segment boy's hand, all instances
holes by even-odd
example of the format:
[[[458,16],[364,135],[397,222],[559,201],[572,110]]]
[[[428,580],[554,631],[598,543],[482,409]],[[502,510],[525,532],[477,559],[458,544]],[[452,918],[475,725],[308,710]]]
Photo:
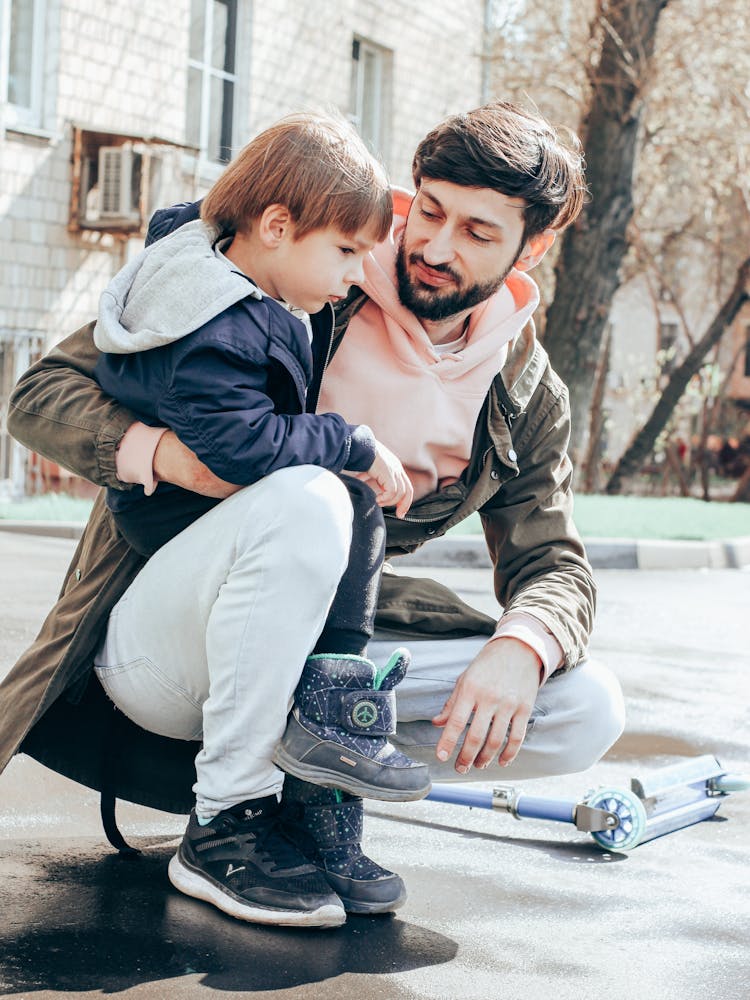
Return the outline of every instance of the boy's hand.
[[[382,507],[395,505],[396,509],[395,513],[398,518],[403,518],[411,505],[413,498],[413,487],[398,457],[380,442],[376,440],[376,457],[367,474],[376,482],[380,490],[375,492],[378,505]]]

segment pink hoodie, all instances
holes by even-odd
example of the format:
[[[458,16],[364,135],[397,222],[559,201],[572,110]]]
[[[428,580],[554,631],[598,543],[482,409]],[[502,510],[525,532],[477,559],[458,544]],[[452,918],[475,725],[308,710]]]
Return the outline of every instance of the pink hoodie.
[[[395,264],[397,250],[412,198],[404,192],[394,191],[395,222],[390,239],[378,245],[366,262],[363,289],[371,300],[351,319],[343,340],[327,369],[319,401],[318,412],[339,412],[348,422],[369,424],[377,437],[400,458],[414,486],[416,500],[458,479],[469,462],[475,425],[491,383],[505,362],[508,345],[530,319],[539,302],[538,286],[526,274],[513,269],[499,292],[471,312],[465,347],[457,354],[441,354],[434,348],[419,320],[399,302]],[[515,612],[502,616],[493,638],[515,638],[532,648],[539,658],[541,683],[559,666],[563,657],[560,645],[542,623],[529,614]]]
[[[411,479],[417,500],[458,479],[469,462],[475,423],[492,381],[505,362],[508,344],[530,319],[540,300],[535,282],[523,273],[513,270],[500,290],[471,313],[466,344],[459,353],[438,353],[418,319],[399,302],[395,265],[396,252],[412,197],[397,191],[394,195],[396,216],[391,238],[378,245],[366,262],[363,289],[371,300],[352,319],[339,348],[326,371],[317,411],[339,413],[349,422],[369,424],[378,439],[398,455]]]

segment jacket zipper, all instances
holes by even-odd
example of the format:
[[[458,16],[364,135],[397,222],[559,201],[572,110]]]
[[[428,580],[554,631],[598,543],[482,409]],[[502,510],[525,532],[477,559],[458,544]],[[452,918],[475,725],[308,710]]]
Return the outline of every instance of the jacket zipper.
[[[418,518],[407,515],[402,519],[402,521],[415,524],[427,524],[441,520],[441,517],[427,518]],[[494,449],[491,445],[484,453],[482,461],[483,466],[487,460],[487,458]],[[442,520],[448,520],[451,515],[450,515]]]
[[[316,413],[324,375],[330,361],[333,340],[335,332],[335,313],[331,308],[331,327],[328,339],[327,351],[318,385],[318,390],[314,402],[314,406],[310,409],[305,410],[309,413]]]

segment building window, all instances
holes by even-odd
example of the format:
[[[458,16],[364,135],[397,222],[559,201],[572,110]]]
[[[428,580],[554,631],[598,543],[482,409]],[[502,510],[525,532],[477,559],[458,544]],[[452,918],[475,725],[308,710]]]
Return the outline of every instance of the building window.
[[[202,158],[217,162],[225,163],[231,160],[233,139],[233,114],[236,82],[235,57],[237,30],[237,0],[191,0],[190,48],[189,53],[186,132],[186,142],[199,150]]]
[[[387,162],[389,130],[392,56],[391,52],[362,38],[355,37],[352,46],[352,63],[350,93],[350,118],[371,151]]]
[[[45,20],[45,0],[0,0],[0,99],[4,105],[4,123],[6,127],[20,126],[39,127],[42,123],[42,108]]]
[[[0,497],[17,497],[23,495],[25,483],[25,463],[27,452],[22,446],[13,440],[8,431],[7,424],[9,397],[16,382],[22,373],[41,356],[43,349],[43,338],[38,335],[16,336],[9,334],[5,337],[0,331]]]

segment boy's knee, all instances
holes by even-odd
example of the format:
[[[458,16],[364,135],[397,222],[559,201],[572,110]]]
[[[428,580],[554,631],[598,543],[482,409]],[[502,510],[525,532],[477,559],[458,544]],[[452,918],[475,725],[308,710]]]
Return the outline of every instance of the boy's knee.
[[[313,465],[282,470],[269,479],[278,476],[272,496],[275,514],[280,521],[279,530],[283,532],[298,567],[305,572],[332,574],[338,578],[344,571],[348,562],[352,535],[353,512],[351,499],[345,486],[336,475]]]

